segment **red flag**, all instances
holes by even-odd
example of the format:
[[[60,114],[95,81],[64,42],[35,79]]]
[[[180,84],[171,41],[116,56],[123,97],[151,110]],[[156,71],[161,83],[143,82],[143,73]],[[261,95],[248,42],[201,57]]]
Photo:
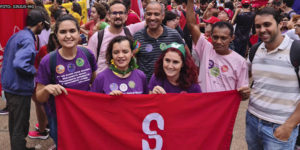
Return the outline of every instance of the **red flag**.
[[[8,40],[12,35],[20,30],[22,30],[25,25],[25,21],[27,13],[27,12],[26,8],[21,9],[23,6],[27,7],[27,6],[23,4],[26,4],[25,0],[1,0],[0,3],[0,35],[1,33],[0,40],[0,71],[2,68],[3,55],[4,49]],[[0,92],[1,90],[1,83],[0,85]],[[1,91],[0,94],[1,96]]]
[[[131,0],[131,9],[138,14],[139,17],[143,20],[145,19],[143,19],[144,17],[144,10],[143,9],[141,0]]]
[[[209,150],[230,149],[231,138],[236,115],[239,105],[241,99],[237,91],[232,91],[215,93],[183,94],[149,95],[129,95],[113,96],[68,89],[68,95],[62,95],[56,97],[56,102],[58,129],[58,149],[62,150],[101,149],[126,150],[154,149],[173,150]]]

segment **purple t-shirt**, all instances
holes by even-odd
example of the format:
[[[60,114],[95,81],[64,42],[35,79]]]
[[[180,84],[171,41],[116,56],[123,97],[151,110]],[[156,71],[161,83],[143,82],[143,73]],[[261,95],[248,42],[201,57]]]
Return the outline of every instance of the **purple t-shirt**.
[[[93,64],[89,64],[88,58],[87,57],[84,52],[77,47],[77,53],[75,58],[71,60],[67,60],[65,59],[57,52],[56,60],[57,60],[56,64],[55,75],[55,83],[57,83],[61,85],[66,88],[68,88],[88,91],[89,89],[90,91],[90,84],[92,76],[92,74],[97,68],[96,61],[94,57],[92,57],[93,61],[92,59]],[[50,55],[49,54],[42,58],[40,65],[39,66],[39,67],[36,79],[36,82],[45,85],[50,84],[51,80],[50,63],[49,64],[50,59]],[[91,50],[90,53],[92,54]]]
[[[116,90],[120,90],[122,93],[127,94],[148,94],[147,82],[145,74],[140,70],[136,69],[132,71],[128,78],[121,78],[115,75],[110,69],[106,68],[104,71],[98,74],[93,84],[92,83],[91,91],[93,92],[109,94],[111,91]]]
[[[148,85],[149,90],[151,90],[152,91],[154,87],[158,85],[162,87],[163,87],[167,94],[168,93],[201,93],[201,89],[199,85],[200,84],[193,84],[187,89],[183,89],[178,86],[175,86],[170,83],[167,79],[165,80],[161,80],[157,78],[155,78],[157,77],[153,74],[149,82],[149,87]]]

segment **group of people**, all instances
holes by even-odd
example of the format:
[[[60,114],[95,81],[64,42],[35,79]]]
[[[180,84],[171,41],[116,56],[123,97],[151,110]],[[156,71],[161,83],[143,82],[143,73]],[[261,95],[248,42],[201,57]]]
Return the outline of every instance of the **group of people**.
[[[300,18],[291,8],[293,0],[282,0],[282,8],[276,8],[277,1],[271,2],[271,7],[258,8],[252,11],[250,0],[244,0],[240,3],[228,1],[224,2],[201,0],[199,4],[191,0],[174,0],[173,4],[155,1],[143,0],[144,12],[143,20],[130,9],[130,0],[115,0],[110,2],[108,6],[100,2],[95,2],[91,8],[91,20],[86,24],[82,24],[72,14],[68,14],[60,5],[51,8],[51,20],[43,7],[39,6],[29,11],[26,20],[26,28],[12,36],[5,47],[1,81],[7,102],[7,107],[9,111],[9,131],[12,150],[27,149],[25,137],[47,139],[49,132],[57,147],[57,124],[55,104],[55,96],[62,94],[68,95],[67,88],[107,94],[115,96],[122,94],[152,94],[213,92],[233,90],[237,90],[243,100],[250,99],[246,117],[246,139],[249,150],[266,149],[294,149],[298,134],[298,125],[300,121],[300,106],[298,106],[300,95],[299,82],[290,58],[290,52],[297,39],[292,39],[291,35],[300,38]],[[31,98],[35,102],[38,121],[37,130],[29,132],[29,119]],[[284,24],[279,10],[284,10],[293,11],[289,13],[287,27],[289,31],[282,33]],[[258,44],[253,45],[247,60],[247,54],[251,43],[250,30],[258,37]],[[83,40],[81,33],[88,37],[87,46],[81,45]],[[249,76],[253,78],[253,84],[249,87]],[[45,45],[38,43],[46,39]],[[127,25],[127,20],[132,20]]]

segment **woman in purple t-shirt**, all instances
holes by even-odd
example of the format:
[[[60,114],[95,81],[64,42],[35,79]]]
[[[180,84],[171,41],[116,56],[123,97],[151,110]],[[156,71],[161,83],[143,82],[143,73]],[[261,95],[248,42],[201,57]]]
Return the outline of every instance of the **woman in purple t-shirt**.
[[[78,23],[74,17],[70,15],[63,15],[56,21],[55,28],[54,32],[61,46],[61,47],[42,58],[41,60],[36,78],[37,85],[36,92],[37,101],[42,103],[46,103],[45,107],[50,129],[50,135],[54,140],[57,145],[57,123],[56,114],[55,101],[53,97],[59,95],[63,93],[68,94],[65,88],[69,88],[88,91],[90,90],[90,85],[93,81],[96,76],[96,72],[97,67],[95,58],[90,50],[77,46],[78,42],[80,38],[79,30],[80,30]]]
[[[97,75],[96,79],[92,85],[91,90],[93,92],[103,93],[112,95],[129,94],[148,94],[147,82],[145,74],[140,70],[136,69],[137,67],[136,61],[133,55],[133,50],[136,46],[131,39],[125,36],[118,36],[112,39],[108,46],[106,53],[106,62],[109,67]]]
[[[200,93],[201,91],[200,87],[198,83],[198,69],[195,64],[190,54],[187,54],[183,44],[179,44],[175,42],[171,43],[171,44],[167,45],[165,49],[157,61],[155,65],[155,69],[153,74],[150,80],[149,87],[150,93],[155,94],[178,93]]]

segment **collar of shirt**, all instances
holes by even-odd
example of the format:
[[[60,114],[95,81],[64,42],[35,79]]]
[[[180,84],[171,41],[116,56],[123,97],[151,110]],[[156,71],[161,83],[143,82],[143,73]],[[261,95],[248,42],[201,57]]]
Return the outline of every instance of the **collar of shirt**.
[[[167,37],[168,35],[167,28],[163,25],[162,24],[163,29],[163,33],[157,38],[163,37]],[[148,26],[146,26],[144,31],[145,39],[148,40],[154,40],[152,39],[157,40],[153,38],[148,35],[147,30]]]
[[[288,36],[284,36],[284,38],[280,45],[276,48],[273,50],[267,53],[270,54],[274,53],[280,50],[282,51],[287,49],[289,45],[291,40]],[[265,46],[265,45],[264,41],[261,45],[261,48],[262,50],[267,52],[267,50]]]
[[[28,30],[32,35],[35,42],[36,40],[34,33],[29,29],[29,28],[25,27],[24,30]]]

